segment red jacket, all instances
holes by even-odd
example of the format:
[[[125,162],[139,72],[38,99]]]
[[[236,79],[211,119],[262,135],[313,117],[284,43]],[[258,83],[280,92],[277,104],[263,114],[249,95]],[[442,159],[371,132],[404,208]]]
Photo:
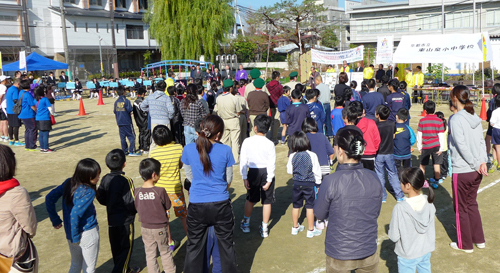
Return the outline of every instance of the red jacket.
[[[276,108],[277,102],[279,98],[283,95],[283,88],[279,81],[273,80],[267,84],[267,88],[270,95],[271,105],[270,103],[270,108]]]
[[[369,119],[365,117],[364,117],[358,122],[357,126],[363,133],[363,137],[366,143],[366,147],[365,150],[364,155],[376,155],[381,141],[379,131],[377,126],[374,120]]]

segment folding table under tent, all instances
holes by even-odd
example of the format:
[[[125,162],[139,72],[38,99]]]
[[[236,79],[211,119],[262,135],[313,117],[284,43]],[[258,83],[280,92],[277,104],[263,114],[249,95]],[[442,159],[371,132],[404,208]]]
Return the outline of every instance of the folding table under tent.
[[[42,56],[35,52],[26,57],[26,69],[24,70],[31,71],[43,71],[61,69],[68,69],[68,64],[52,60],[48,58]],[[19,61],[2,66],[2,71],[17,71],[23,69],[19,69]]]

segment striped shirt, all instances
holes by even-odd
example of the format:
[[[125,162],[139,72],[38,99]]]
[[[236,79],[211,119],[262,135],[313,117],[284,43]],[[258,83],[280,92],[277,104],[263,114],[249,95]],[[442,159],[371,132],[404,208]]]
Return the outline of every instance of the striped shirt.
[[[444,133],[444,126],[443,121],[434,114],[431,115],[428,115],[422,118],[419,122],[417,130],[422,133],[422,149],[429,149],[437,147],[440,147],[439,138],[438,133]]]
[[[161,163],[160,179],[155,186],[162,187],[170,194],[176,193],[180,193],[182,191],[182,187],[180,179],[180,171],[179,167],[180,161],[182,155],[183,147],[179,144],[172,143],[164,146],[159,146],[152,150],[149,156],[157,160]]]

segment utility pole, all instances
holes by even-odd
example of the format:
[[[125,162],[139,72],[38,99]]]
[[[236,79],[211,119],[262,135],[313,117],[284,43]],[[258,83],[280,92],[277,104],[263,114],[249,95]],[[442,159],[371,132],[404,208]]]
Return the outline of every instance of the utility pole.
[[[99,35],[99,46],[100,62],[101,76],[104,77],[103,64],[102,58],[102,54],[101,43],[102,39]]]
[[[268,44],[267,53],[266,66],[266,70],[265,79],[267,79],[267,75],[269,59],[270,47],[270,43],[271,37],[268,24],[266,21],[266,29],[268,37]]]
[[[112,33],[112,45],[113,51],[112,49],[113,59],[113,64],[114,74],[114,78],[119,78],[119,73],[117,57],[116,41],[115,36],[115,32],[114,13],[114,6],[113,1],[110,0],[109,2],[111,27]]]
[[[27,7],[27,0],[22,0],[22,9],[24,25],[23,24],[25,35],[24,39],[25,41],[25,50],[27,54],[31,53],[30,30],[29,32],[29,28],[28,12]]]
[[[65,61],[68,65],[68,76],[69,80],[72,80],[71,65],[70,66],[69,55],[68,44],[67,33],[66,24],[65,13],[64,0],[60,0],[61,18],[62,31],[63,41],[64,53],[65,57]]]
[[[237,35],[237,0],[234,0],[234,28],[233,32],[235,39]]]
[[[477,1],[473,0],[473,33],[475,33],[476,23],[476,2]],[[473,85],[475,85],[475,62],[473,65],[473,72],[472,70],[473,78]]]
[[[444,9],[445,11],[444,6],[444,0],[442,0],[442,7],[441,11],[443,12],[441,12],[442,18],[442,34],[446,33],[445,32],[445,18]],[[442,65],[442,83],[444,83],[445,64],[443,62]]]

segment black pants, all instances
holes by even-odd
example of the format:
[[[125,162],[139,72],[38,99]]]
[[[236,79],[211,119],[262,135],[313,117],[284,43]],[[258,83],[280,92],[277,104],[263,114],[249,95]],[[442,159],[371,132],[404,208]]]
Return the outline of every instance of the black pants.
[[[133,125],[127,125],[121,126],[120,124],[119,128],[119,132],[121,143],[122,150],[123,150],[125,154],[129,153],[135,153],[135,134],[134,130]],[[128,138],[130,144],[130,148],[128,147],[126,139]]]
[[[134,223],[126,225],[113,227],[109,227],[109,237],[114,266],[112,273],[125,273],[130,271],[129,263],[133,247],[134,235]]]
[[[174,135],[174,139],[177,144],[185,145],[184,132],[183,126],[182,125],[182,121],[178,122],[175,122],[171,121],[171,130]]]
[[[205,266],[204,261],[207,244],[208,230],[209,226],[214,226],[214,230],[218,243],[222,268],[222,273],[232,273],[237,272],[235,248],[233,238],[234,218],[231,201],[226,199],[226,201],[206,203],[190,203],[188,209],[187,223],[188,237],[184,267],[184,273],[202,273]]]
[[[151,130],[149,130],[147,125],[143,127],[139,127],[139,149],[145,151],[149,151],[151,140]]]
[[[361,164],[362,162],[364,168],[367,169],[374,171],[375,171],[375,155],[369,155],[367,156],[363,155],[361,160]]]
[[[401,160],[395,159],[395,164],[397,168],[398,176],[399,176],[404,169],[411,167],[411,158],[409,159],[403,159]]]
[[[449,169],[448,151],[444,151],[443,153],[442,151],[443,159],[442,164],[440,166],[441,173],[441,177],[447,178]]]

